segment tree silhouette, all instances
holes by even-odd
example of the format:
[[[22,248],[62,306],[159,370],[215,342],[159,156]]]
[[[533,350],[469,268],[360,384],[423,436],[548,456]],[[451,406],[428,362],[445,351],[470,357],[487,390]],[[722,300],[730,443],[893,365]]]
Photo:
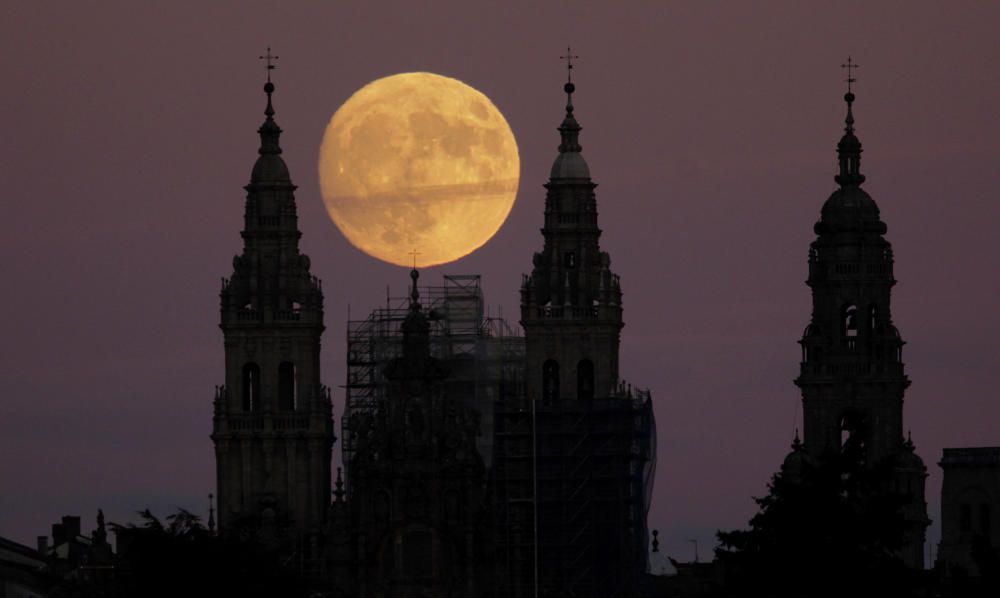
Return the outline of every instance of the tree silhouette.
[[[894,490],[892,465],[888,462],[868,468],[860,454],[848,451],[814,464],[802,453],[795,469],[779,472],[771,478],[768,495],[754,499],[761,510],[749,521],[749,529],[718,532],[719,545],[716,554],[724,571],[729,595],[773,597],[796,596],[904,596],[910,577],[898,555],[907,525],[903,509],[907,497]]]
[[[284,567],[277,556],[256,543],[234,537],[222,537],[214,535],[202,525],[199,517],[183,509],[167,516],[165,524],[148,510],[140,511],[141,524],[110,524],[118,539],[119,588],[123,596],[138,596],[151,598],[202,595],[256,597],[272,596],[293,597],[304,595],[303,585],[294,573]]]

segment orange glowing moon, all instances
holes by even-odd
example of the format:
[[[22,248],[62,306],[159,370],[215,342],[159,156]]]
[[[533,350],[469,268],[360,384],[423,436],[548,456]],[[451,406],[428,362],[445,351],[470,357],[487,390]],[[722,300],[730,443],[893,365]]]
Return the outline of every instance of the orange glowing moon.
[[[412,266],[425,267],[454,261],[478,249],[496,233],[512,209],[519,181],[519,155],[514,135],[502,114],[484,94],[458,80],[426,72],[397,74],[373,81],[353,94],[335,113],[327,126],[320,149],[319,172],[321,193],[331,219],[353,246],[380,260],[404,266]]]

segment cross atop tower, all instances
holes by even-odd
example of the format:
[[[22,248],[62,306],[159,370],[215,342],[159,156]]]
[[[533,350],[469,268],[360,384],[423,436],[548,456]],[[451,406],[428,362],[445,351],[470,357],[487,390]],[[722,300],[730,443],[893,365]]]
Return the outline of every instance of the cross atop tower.
[[[413,250],[408,254],[412,259],[413,265],[413,269],[415,270],[417,266],[417,257],[422,254],[415,248],[413,248]]]
[[[846,80],[848,84],[848,93],[852,93],[852,84],[858,80],[852,76],[852,70],[861,67],[857,63],[853,62],[851,57],[849,56],[846,63],[841,65],[841,68],[846,68],[848,76]]]
[[[577,55],[573,55],[569,46],[568,45],[566,55],[560,57],[560,59],[565,60],[567,64],[567,82],[570,83],[572,82],[572,69],[573,67],[572,60],[580,57]]]
[[[259,56],[259,59],[266,60],[266,68],[267,82],[270,83],[270,71],[275,69],[276,65],[272,63],[279,58],[277,55],[272,55],[270,46],[268,46],[267,51],[265,55]]]

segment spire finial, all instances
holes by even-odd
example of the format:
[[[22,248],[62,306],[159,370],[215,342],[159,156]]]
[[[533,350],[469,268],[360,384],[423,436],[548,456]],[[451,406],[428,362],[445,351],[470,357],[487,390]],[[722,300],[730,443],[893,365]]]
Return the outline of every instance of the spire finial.
[[[854,133],[853,125],[854,121],[852,110],[852,105],[855,97],[852,91],[852,86],[857,80],[853,75],[853,70],[861,66],[854,62],[849,55],[846,63],[842,64],[840,68],[846,68],[848,76],[845,80],[848,86],[848,90],[844,97],[848,106],[847,115],[845,121],[845,131],[848,133]]]
[[[802,444],[800,439],[798,427],[797,429],[796,427],[794,439],[791,447],[794,451],[798,451],[802,448]]]
[[[345,493],[344,489],[344,485],[342,475],[342,468],[338,466],[337,471],[337,475],[334,494],[335,498],[338,503],[343,501]]]
[[[652,544],[652,552],[659,552],[659,542],[658,538],[659,532],[655,528],[652,532],[653,537]]]
[[[845,119],[845,133],[838,145],[839,174],[834,179],[843,186],[857,186],[864,182],[865,178],[860,172],[860,165],[861,143],[855,135],[853,111],[853,104],[855,97],[852,90],[852,86],[857,80],[853,75],[853,70],[861,67],[849,56],[846,63],[840,66],[847,69],[848,75],[846,81],[848,85],[848,90],[844,97],[847,107],[847,113]]]
[[[858,80],[851,75],[853,75],[852,70],[860,67],[860,65],[856,63],[852,60],[851,56],[849,56],[846,63],[842,64],[841,68],[847,68],[847,77],[846,81],[848,85],[848,93],[850,94],[852,91],[852,84]]]
[[[275,88],[274,84],[271,81],[271,72],[276,66],[273,61],[278,59],[278,56],[272,54],[270,46],[268,46],[266,54],[258,57],[265,61],[266,77],[266,82],[264,86],[264,90],[268,98],[265,114],[268,120],[272,119],[274,112],[272,105],[272,94]]]
[[[208,530],[211,534],[214,534],[216,525],[215,518],[214,500],[214,496],[213,492],[208,494],[209,502],[209,515],[207,524]]]
[[[561,155],[568,152],[575,153],[579,153],[582,149],[577,138],[581,129],[573,114],[574,108],[572,102],[572,95],[575,90],[575,86],[572,82],[573,59],[578,58],[578,56],[573,54],[570,47],[567,47],[566,55],[559,57],[567,62],[567,81],[564,86],[564,90],[567,95],[566,114],[562,123],[559,128],[561,139],[561,143],[558,149]]]
[[[572,82],[572,73],[573,65],[572,60],[580,57],[573,54],[569,45],[567,48],[566,55],[559,57],[567,62],[567,82],[564,86],[564,90],[567,95],[567,113],[569,114],[573,112],[572,99],[572,94],[575,90],[575,86]]]
[[[277,66],[272,62],[280,58],[276,55],[272,55],[270,46],[268,46],[267,51],[265,55],[259,56],[259,59],[265,60],[266,76],[267,83],[271,83],[270,75],[270,71],[274,70]]]
[[[417,285],[417,281],[419,277],[419,271],[414,267],[411,271],[410,276],[412,280],[412,285],[410,297],[411,301],[410,305],[411,309],[419,309],[419,293]]]
[[[102,546],[107,545],[107,534],[103,510],[99,508],[97,514],[97,528],[93,533],[92,537],[94,544]]]

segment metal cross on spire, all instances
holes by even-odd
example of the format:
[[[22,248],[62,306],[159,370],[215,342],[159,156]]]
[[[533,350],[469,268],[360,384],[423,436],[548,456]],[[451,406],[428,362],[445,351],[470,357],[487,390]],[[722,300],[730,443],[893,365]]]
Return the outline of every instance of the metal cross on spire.
[[[259,56],[259,59],[266,60],[266,68],[267,82],[270,83],[270,71],[275,69],[276,65],[272,63],[279,58],[277,55],[272,55],[270,46],[267,47],[267,52],[265,55]]]
[[[849,56],[846,63],[841,65],[841,68],[846,68],[848,75],[846,81],[848,84],[848,93],[852,93],[852,84],[858,80],[852,76],[852,70],[861,67],[857,63],[853,62],[851,57]]]
[[[422,254],[416,250],[418,249],[414,248],[409,254],[412,258],[413,265],[413,269],[416,270],[417,266],[417,257]]]
[[[560,56],[560,59],[566,60],[567,66],[567,81],[571,83],[572,81],[572,69],[573,67],[572,60],[580,57],[577,55],[573,55],[570,46],[567,47],[567,52],[565,56]]]

